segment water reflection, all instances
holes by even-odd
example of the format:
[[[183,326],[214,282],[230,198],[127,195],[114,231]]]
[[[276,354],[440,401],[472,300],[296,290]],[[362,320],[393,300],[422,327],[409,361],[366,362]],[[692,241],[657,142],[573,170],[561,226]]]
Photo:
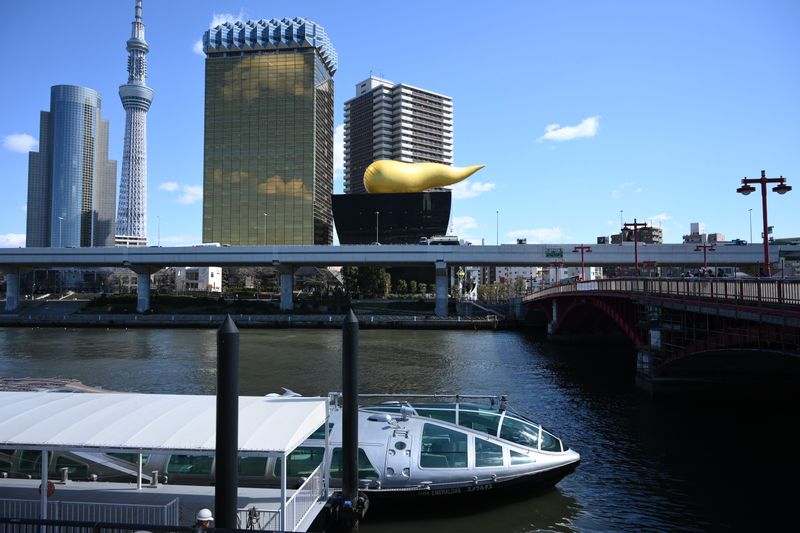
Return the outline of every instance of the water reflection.
[[[512,502],[499,502],[488,508],[470,507],[442,517],[415,514],[413,509],[398,509],[387,518],[373,514],[361,528],[372,533],[402,531],[488,531],[497,532],[558,531],[682,531],[733,530],[748,526],[756,531],[790,522],[796,491],[778,488],[800,474],[800,463],[791,456],[797,398],[732,397],[689,402],[653,401],[635,390],[630,374],[630,353],[611,347],[574,348],[548,344],[519,334],[503,332],[393,331],[367,330],[361,332],[361,387],[363,392],[415,392],[509,394],[511,407],[542,423],[583,456],[578,471],[562,480],[554,491]],[[214,393],[216,366],[216,332],[212,330],[116,330],[0,329],[0,375],[12,377],[64,377],[115,390],[161,393]],[[341,389],[341,333],[336,330],[241,330],[241,394],[260,395],[288,388],[310,396]]]

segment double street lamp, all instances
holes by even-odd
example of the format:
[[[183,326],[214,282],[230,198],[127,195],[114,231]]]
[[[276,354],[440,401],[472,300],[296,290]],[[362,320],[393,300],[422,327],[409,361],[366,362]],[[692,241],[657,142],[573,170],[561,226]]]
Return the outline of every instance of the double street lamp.
[[[376,230],[375,228],[376,233],[375,242],[376,244],[380,244],[379,241],[379,211],[375,211],[376,219]]]
[[[715,251],[715,244],[708,244],[707,242],[703,242],[703,244],[697,244],[694,251],[698,251],[702,250],[704,254],[704,263],[703,265],[704,269],[707,269],[707,251]]]
[[[585,281],[585,269],[584,256],[584,252],[592,252],[591,246],[586,246],[582,244],[582,245],[574,247],[573,252],[577,252],[580,251],[581,255],[581,281]]]
[[[624,223],[623,228],[629,228],[629,227],[633,229],[634,245],[634,271],[636,276],[640,275],[639,274],[638,251],[638,232],[639,228],[644,228],[648,227],[647,222],[638,223],[636,217],[633,223]],[[620,236],[622,241],[623,234],[621,234]]]
[[[769,257],[768,238],[767,191],[767,183],[775,183],[779,184],[771,189],[781,195],[791,191],[792,187],[787,185],[784,177],[774,178],[767,178],[765,170],[761,170],[761,178],[755,179],[750,179],[746,177],[741,180],[742,186],[737,188],[737,192],[746,196],[757,190],[752,184],[760,184],[762,199],[763,233],[764,263],[764,271],[766,276],[771,276],[771,270]]]

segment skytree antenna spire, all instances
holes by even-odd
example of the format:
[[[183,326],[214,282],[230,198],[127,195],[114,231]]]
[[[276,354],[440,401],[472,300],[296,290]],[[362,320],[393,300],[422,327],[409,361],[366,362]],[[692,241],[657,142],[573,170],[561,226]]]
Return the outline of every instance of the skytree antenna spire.
[[[145,40],[144,25],[142,21],[142,0],[135,0],[135,17],[133,22],[131,36],[127,42],[128,60],[128,82],[120,87],[119,92],[123,107],[126,112],[126,120],[117,219],[117,235],[116,242],[118,246],[146,246],[147,183],[146,115],[153,98],[153,90],[146,85],[147,54],[150,48]]]

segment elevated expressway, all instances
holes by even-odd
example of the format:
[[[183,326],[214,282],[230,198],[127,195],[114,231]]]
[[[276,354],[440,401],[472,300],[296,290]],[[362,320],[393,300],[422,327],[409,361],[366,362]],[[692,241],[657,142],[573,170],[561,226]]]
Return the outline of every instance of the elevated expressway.
[[[572,251],[577,244],[509,244],[496,246],[405,245],[282,246],[238,247],[204,245],[191,247],[95,248],[28,248],[0,249],[0,270],[7,274],[6,311],[16,310],[19,303],[19,275],[29,270],[65,267],[76,268],[127,267],[138,275],[138,294],[137,311],[143,312],[150,308],[150,276],[159,269],[170,266],[272,266],[279,269],[281,284],[281,309],[292,310],[293,269],[300,266],[432,266],[436,272],[436,315],[447,315],[447,266],[542,266],[557,263],[563,266],[577,266],[581,264],[581,253]],[[695,251],[695,244],[638,244],[638,259],[640,264],[647,262],[659,265],[703,265],[703,253]],[[709,254],[709,262],[719,266],[754,265],[763,259],[763,248],[760,244],[719,246]],[[632,265],[634,261],[634,243],[619,245],[592,245],[592,252],[585,255],[587,265],[604,266]],[[770,262],[778,261],[781,246],[773,246],[770,250]]]

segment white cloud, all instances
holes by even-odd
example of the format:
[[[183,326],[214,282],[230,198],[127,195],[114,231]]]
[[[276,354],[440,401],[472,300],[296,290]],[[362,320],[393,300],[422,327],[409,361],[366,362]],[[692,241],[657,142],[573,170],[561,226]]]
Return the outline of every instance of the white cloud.
[[[528,244],[545,243],[552,243],[563,242],[565,239],[565,232],[558,227],[552,228],[539,228],[519,230],[513,231],[508,233],[509,236],[515,238],[526,238],[528,243]]]
[[[340,125],[335,128],[334,135],[333,153],[334,173],[334,192],[341,190],[337,185],[343,181],[344,169],[344,125]]]
[[[626,189],[634,185],[634,182],[625,182],[612,191],[611,194],[612,199],[616,199],[620,198],[621,193]],[[641,192],[641,189],[639,189],[634,192]]]
[[[551,124],[546,126],[544,135],[537,140],[539,141],[547,140],[560,141],[565,141],[583,137],[594,137],[598,132],[600,116],[594,116],[584,119],[581,123],[576,126],[561,126],[558,124]]]
[[[26,235],[24,234],[6,233],[8,234],[0,234],[0,248],[14,248],[25,247],[26,243]]]
[[[163,191],[173,192],[178,191],[180,187],[178,183],[174,182],[164,182],[159,185],[159,190],[165,190]]]
[[[479,227],[476,218],[469,216],[460,216],[458,217],[453,217],[451,221],[451,233],[457,235],[460,239],[471,242],[476,244],[480,242],[480,239],[470,234],[472,230]]]
[[[228,22],[244,22],[247,16],[242,7],[238,15],[234,15],[230,13],[215,13],[212,15],[212,19],[209,25],[209,29]],[[202,40],[197,40],[193,45],[193,52],[198,55],[205,57]]]
[[[203,198],[203,187],[199,185],[182,185],[183,194],[178,197],[178,203],[185,204],[191,204],[195,203]]]
[[[230,13],[214,13],[209,28],[212,28],[227,22],[245,22],[246,15],[243,8],[242,8],[237,16]]]
[[[671,220],[673,217],[665,213],[662,213],[649,217],[650,222],[651,221],[664,221]]]
[[[38,149],[38,141],[32,136],[28,134],[20,134],[16,133],[5,136],[3,143],[4,148],[10,151],[20,153],[26,153]]]
[[[451,186],[453,199],[464,199],[476,197],[482,193],[490,191],[495,188],[495,183],[487,182],[477,182],[479,181],[472,182],[462,181]]]

